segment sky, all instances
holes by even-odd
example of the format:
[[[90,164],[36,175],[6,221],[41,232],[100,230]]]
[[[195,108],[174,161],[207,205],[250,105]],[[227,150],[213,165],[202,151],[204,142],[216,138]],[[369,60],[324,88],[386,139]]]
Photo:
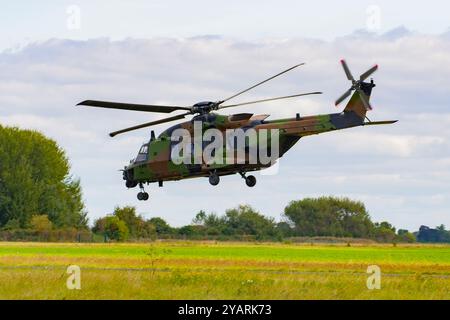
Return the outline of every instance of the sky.
[[[345,8],[341,2],[261,1],[197,1],[78,1],[2,2],[0,16],[0,123],[39,130],[57,141],[66,151],[70,159],[73,175],[81,179],[84,197],[91,221],[112,211],[116,205],[134,205],[145,218],[160,216],[177,226],[189,223],[198,210],[220,213],[245,202],[265,214],[278,219],[289,201],[324,195],[344,196],[363,201],[374,221],[388,220],[397,227],[417,230],[420,225],[450,224],[450,97],[448,92],[450,75],[450,24],[448,20],[449,4],[444,1],[345,1]],[[76,103],[86,99],[97,99],[127,102],[189,105],[202,100],[219,100],[299,62],[307,62],[303,66],[239,98],[237,102],[308,91],[324,91],[322,95],[236,108],[235,112],[269,113],[272,119],[293,116],[298,112],[306,115],[339,112],[332,102],[350,86],[338,62],[344,56],[354,74],[362,73],[376,62],[380,67],[374,77],[376,84],[372,99],[374,110],[367,115],[373,120],[400,119],[396,125],[358,128],[304,138],[280,160],[278,174],[272,175],[256,174],[259,183],[250,190],[238,175],[223,177],[219,186],[213,188],[204,178],[166,183],[163,188],[153,185],[147,188],[151,196],[148,202],[137,202],[136,191],[125,188],[119,171],[137,152],[141,143],[149,139],[149,130],[141,130],[111,139],[106,133],[128,126],[157,119],[162,116],[132,112],[75,107]],[[154,128],[159,134],[167,126],[161,125]]]

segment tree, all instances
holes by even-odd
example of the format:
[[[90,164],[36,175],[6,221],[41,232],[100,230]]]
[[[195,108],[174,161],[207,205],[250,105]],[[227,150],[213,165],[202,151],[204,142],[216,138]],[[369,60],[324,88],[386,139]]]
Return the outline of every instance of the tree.
[[[380,223],[375,223],[374,227],[374,236],[377,241],[384,242],[393,242],[396,237],[395,228],[389,223],[385,221]]]
[[[136,214],[136,208],[131,206],[127,206],[123,207],[116,207],[113,214],[115,216],[125,223],[129,231],[131,237],[138,239],[139,238],[154,238],[156,235],[156,228],[152,223],[145,221],[143,217]]]
[[[436,243],[450,243],[450,231],[445,230],[445,226],[444,225],[440,225],[435,229],[430,228],[426,226],[421,226],[417,234],[417,241],[421,242]]]
[[[400,242],[403,242],[412,243],[416,241],[416,237],[411,233],[407,230],[403,229],[399,229],[397,232],[396,240]]]
[[[16,230],[21,228],[20,225],[20,221],[17,219],[10,219],[3,227],[2,229],[5,230]]]
[[[273,218],[269,218],[262,215],[251,207],[247,205],[241,205],[237,208],[227,210],[225,214],[225,233],[237,235],[253,235],[260,240],[266,238],[278,237],[281,234],[277,231],[275,222]]]
[[[199,235],[203,235],[203,227],[199,225],[187,225],[178,229],[178,234],[182,235],[191,236]]]
[[[157,234],[169,234],[173,233],[173,229],[166,221],[159,217],[155,217],[150,219],[149,218],[148,222],[155,226],[155,227]]]
[[[100,218],[95,221],[93,229],[93,232],[98,233],[104,234],[110,239],[119,241],[123,241],[127,239],[129,235],[129,231],[127,226],[124,221],[120,220],[117,216],[107,216],[106,217]]]
[[[20,228],[26,228],[30,226],[32,215],[45,214],[56,227],[73,227],[82,228],[87,226],[87,220],[82,199],[79,181],[72,178],[69,173],[70,165],[63,149],[59,147],[55,141],[47,138],[37,131],[6,127],[0,126],[0,227],[7,225],[9,221],[13,219],[19,222]]]
[[[203,227],[196,229],[198,233],[216,236],[217,235],[229,235],[230,231],[227,232],[226,220],[225,217],[219,217],[217,214],[213,213],[206,214],[204,211],[200,211],[196,216],[193,221],[197,225]]]
[[[206,211],[200,210],[196,215],[192,221],[194,224],[199,225],[203,225],[207,216],[205,212]]]
[[[318,198],[306,198],[302,200],[290,202],[288,206],[284,209],[284,217],[287,223],[294,225],[293,231],[296,236],[325,236],[348,237],[357,237],[366,238],[370,237],[373,229],[373,224],[367,211],[363,203],[358,201],[353,201],[347,198],[322,197]]]
[[[283,221],[278,223],[277,223],[276,227],[279,232],[281,233],[282,237],[291,237],[294,235],[294,231],[292,227],[290,226],[288,222]]]
[[[227,226],[227,222],[226,218],[227,217],[219,216],[215,213],[210,213],[206,215],[204,219],[203,224],[206,228],[211,229],[213,228],[220,231],[221,233]]]

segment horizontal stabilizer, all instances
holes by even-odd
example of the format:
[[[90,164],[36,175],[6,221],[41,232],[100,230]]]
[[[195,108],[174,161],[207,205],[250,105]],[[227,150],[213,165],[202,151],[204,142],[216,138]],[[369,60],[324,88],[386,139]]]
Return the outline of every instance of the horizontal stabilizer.
[[[393,124],[399,121],[397,120],[388,120],[386,121],[377,121],[365,122],[364,125],[378,125]]]

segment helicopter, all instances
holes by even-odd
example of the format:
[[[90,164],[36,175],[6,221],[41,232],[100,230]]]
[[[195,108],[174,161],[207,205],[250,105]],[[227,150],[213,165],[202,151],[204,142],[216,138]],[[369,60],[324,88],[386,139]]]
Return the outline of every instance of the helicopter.
[[[276,149],[267,144],[271,138],[256,139],[256,146],[264,144],[267,152],[277,155],[275,160],[281,157],[298,142],[300,138],[332,131],[360,126],[393,124],[399,120],[371,121],[366,114],[372,108],[369,101],[375,85],[373,79],[366,81],[378,68],[377,64],[360,75],[359,79],[354,78],[345,60],[341,59],[341,64],[347,78],[352,84],[335,102],[335,107],[351,96],[343,111],[329,114],[304,116],[297,113],[291,118],[268,120],[268,114],[255,115],[251,113],[241,113],[229,115],[224,115],[214,112],[219,110],[246,105],[319,94],[323,92],[309,92],[233,104],[227,104],[226,102],[294,69],[304,65],[304,63],[297,64],[223,100],[199,102],[191,106],[149,105],[92,100],[86,100],[76,104],[84,106],[158,113],[184,112],[173,116],[137,125],[110,133],[111,137],[134,130],[183,119],[188,116],[194,116],[190,120],[179,123],[165,130],[157,137],[152,129],[150,140],[142,145],[136,157],[123,167],[123,179],[127,188],[139,187],[138,200],[147,201],[150,195],[144,190],[144,184],[157,183],[162,188],[164,181],[173,181],[191,178],[207,177],[211,186],[219,185],[220,177],[237,173],[244,179],[247,186],[252,187],[256,186],[256,177],[247,173],[271,167],[275,162],[264,162],[256,157],[256,161],[249,161],[249,152],[248,140],[245,140],[244,152],[238,162],[232,145],[231,161],[221,162],[209,162],[202,160],[195,162],[181,162],[175,160],[173,151],[182,143],[173,138],[177,130],[186,130],[188,138],[193,137],[196,125],[200,123],[200,133],[213,129],[224,135],[226,130],[240,130],[245,133],[251,131],[278,130]],[[183,152],[195,147],[191,139],[183,145]],[[201,141],[200,153],[208,147]],[[230,149],[225,138],[223,149]]]

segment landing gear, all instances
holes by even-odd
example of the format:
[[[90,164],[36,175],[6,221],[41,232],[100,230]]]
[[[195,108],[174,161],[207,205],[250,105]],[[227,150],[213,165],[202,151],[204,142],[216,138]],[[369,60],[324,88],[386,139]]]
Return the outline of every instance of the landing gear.
[[[219,174],[218,176],[216,172],[212,173],[211,173],[209,177],[209,183],[214,186],[218,185],[220,181],[220,179]]]
[[[147,201],[149,198],[149,194],[146,192],[139,192],[137,195],[137,199],[141,201]]]
[[[245,178],[245,182],[248,187],[254,187],[256,184],[256,180],[255,176],[251,175],[247,176],[246,177],[245,172],[241,172],[239,173],[244,180]]]
[[[254,187],[256,184],[256,178],[252,175],[245,177],[245,182],[248,187]]]
[[[137,194],[137,199],[140,201],[147,201],[149,199],[149,195],[146,191],[145,193],[144,187],[142,183],[139,183],[139,186],[141,190],[142,191]]]

